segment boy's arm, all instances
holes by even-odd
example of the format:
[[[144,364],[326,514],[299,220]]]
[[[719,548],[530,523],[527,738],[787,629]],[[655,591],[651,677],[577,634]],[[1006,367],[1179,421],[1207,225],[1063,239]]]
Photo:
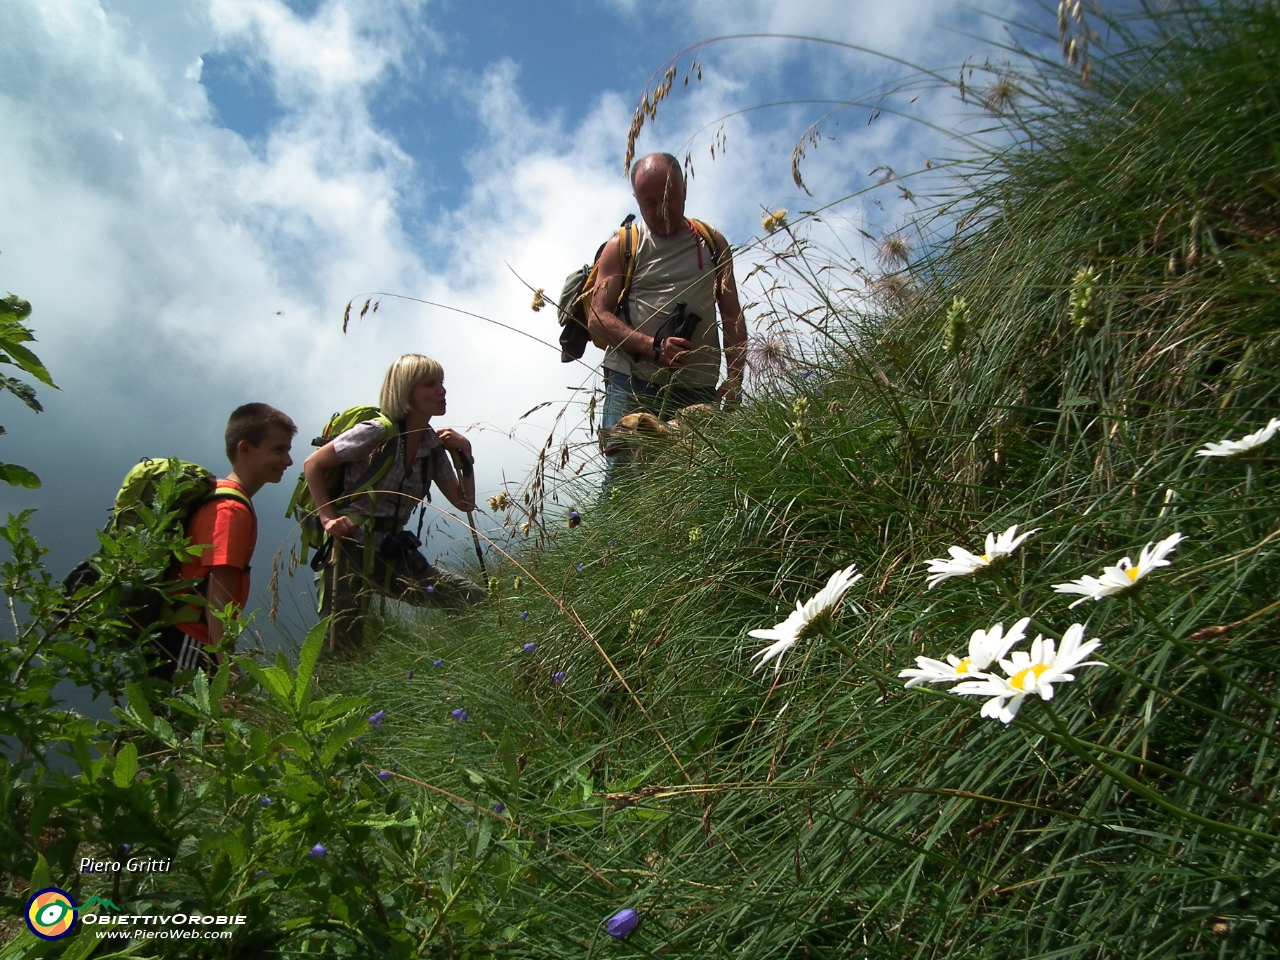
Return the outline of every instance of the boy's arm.
[[[223,622],[215,616],[215,611],[221,611],[233,600],[236,583],[242,571],[234,567],[224,565],[212,567],[207,580],[206,599],[208,603],[206,614],[209,642],[210,646],[215,646],[221,641],[224,631]],[[218,654],[217,660],[220,665],[223,658]]]

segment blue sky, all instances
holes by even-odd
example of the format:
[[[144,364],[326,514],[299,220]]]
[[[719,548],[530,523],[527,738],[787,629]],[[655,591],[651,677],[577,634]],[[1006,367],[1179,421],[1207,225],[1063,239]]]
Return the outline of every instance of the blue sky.
[[[29,465],[46,481],[41,491],[0,490],[0,509],[38,508],[35,525],[59,574],[88,552],[120,476],[141,456],[176,455],[222,469],[219,437],[229,409],[248,400],[271,401],[298,420],[304,444],[333,410],[374,399],[385,365],[402,352],[426,352],[445,363],[451,422],[474,438],[483,494],[523,480],[547,434],[578,426],[595,375],[589,365],[560,365],[556,352],[464,315],[385,298],[379,312],[341,333],[342,306],[369,291],[391,291],[460,308],[554,341],[554,317],[530,312],[528,283],[554,292],[632,207],[621,163],[632,110],[649,77],[685,45],[717,34],[772,32],[826,36],[952,73],[968,58],[997,57],[1005,17],[1053,30],[1052,12],[1019,0],[964,6],[945,0],[794,0],[790,2],[686,0],[498,0],[5,0],[0,12],[0,287],[30,299],[40,352],[59,384],[39,418],[6,408],[0,459]],[[957,148],[929,126],[855,108],[823,127],[826,138],[805,162],[808,198],[790,180],[790,156],[796,140],[824,108],[795,106],[741,113],[762,102],[859,97],[908,72],[884,58],[793,41],[741,40],[702,50],[703,80],[675,93],[643,135],[640,151],[693,152],[689,213],[716,223],[734,244],[750,245],[766,208],[807,209],[864,190],[881,164],[903,172]],[[908,224],[913,206],[892,185],[846,204],[831,218],[879,236]],[[260,493],[261,534],[254,589],[260,597],[274,551],[288,544],[284,488]],[[945,129],[972,115],[949,90],[934,89],[899,107]],[[429,554],[467,544],[466,531],[441,518]],[[870,266],[868,242],[849,230],[850,252]],[[712,162],[707,151],[721,129],[729,147]],[[740,277],[760,253],[749,245],[738,258]],[[523,421],[519,415],[546,400],[552,404]]]

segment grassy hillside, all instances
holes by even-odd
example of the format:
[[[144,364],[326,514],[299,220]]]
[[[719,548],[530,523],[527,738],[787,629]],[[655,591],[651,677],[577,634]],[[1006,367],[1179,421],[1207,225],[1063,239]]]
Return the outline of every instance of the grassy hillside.
[[[876,282],[865,300],[799,221],[773,235],[774,271],[811,290],[811,349],[781,361],[738,412],[695,425],[692,437],[618,477],[606,502],[579,490],[584,519],[496,572],[500,599],[467,615],[389,622],[383,643],[326,678],[386,711],[382,758],[396,791],[429,799],[437,812],[421,866],[442,918],[429,941],[441,955],[1030,958],[1280,955],[1280,631],[1280,439],[1231,459],[1195,455],[1205,443],[1255,432],[1280,413],[1280,8],[1259,3],[1188,9],[1113,29],[1110,49],[1092,48],[1089,76],[1026,59],[1020,71],[969,79],[1015,144],[966,161],[921,226],[926,254]],[[964,655],[971,632],[1027,616],[1029,634],[1058,638],[1079,622],[1105,667],[1080,667],[1050,702],[1029,696],[1012,724],[979,716],[982,698],[950,695],[944,685],[905,690],[897,674],[921,656]],[[826,633],[802,641],[774,666],[753,673],[751,629],[772,626],[851,562],[863,573]],[[1075,607],[1051,586],[1092,574],[1175,532],[1187,538],[1132,590]],[[1012,526],[1038,531],[998,568],[926,588],[925,562]],[[601,921],[625,906],[640,913],[639,929],[615,943]]]

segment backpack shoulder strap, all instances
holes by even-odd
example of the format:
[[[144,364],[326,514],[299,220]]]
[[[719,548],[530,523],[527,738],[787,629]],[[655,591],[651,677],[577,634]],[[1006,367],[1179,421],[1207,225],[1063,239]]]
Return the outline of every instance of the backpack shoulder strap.
[[[403,430],[401,425],[393,421],[384,414],[379,414],[377,419],[382,427],[383,443],[372,455],[368,469],[351,487],[342,489],[343,496],[358,493],[371,493],[371,488],[386,475],[394,461],[402,449]]]
[[[188,516],[187,525],[189,525],[196,512],[206,504],[221,500],[229,500],[241,503],[248,508],[253,521],[255,541],[257,536],[258,522],[255,508],[250,497],[238,488],[229,486],[215,486],[214,490],[195,505]]]
[[[630,288],[634,275],[636,263],[636,252],[638,244],[638,227],[633,223],[626,223],[618,229],[619,251],[623,266],[623,284],[619,297],[620,304],[624,300]]]
[[[384,441],[388,440],[398,435],[402,432],[397,423],[380,411],[376,419],[380,424],[382,428]]]
[[[199,506],[217,500],[235,500],[245,505],[256,518],[256,511],[251,499],[242,491],[236,488],[228,487],[217,487],[214,491],[200,501]]]
[[[697,234],[706,244],[712,255],[712,263],[718,266],[723,250],[717,243],[714,228],[706,222],[696,219],[690,218],[689,222]]]

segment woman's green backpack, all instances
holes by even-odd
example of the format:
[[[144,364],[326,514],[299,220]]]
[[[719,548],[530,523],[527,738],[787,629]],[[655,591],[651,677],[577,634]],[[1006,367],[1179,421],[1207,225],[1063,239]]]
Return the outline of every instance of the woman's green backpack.
[[[311,441],[313,447],[322,447],[343,432],[363,422],[378,421],[382,427],[384,444],[371,456],[368,470],[351,489],[345,489],[343,465],[325,471],[325,482],[330,501],[341,498],[336,508],[342,512],[342,500],[348,500],[353,495],[367,492],[387,474],[400,447],[401,428],[376,407],[370,406],[357,406],[332,415],[321,434]],[[310,550],[319,550],[324,544],[327,536],[320,521],[304,472],[300,477],[284,516],[298,520],[301,544],[299,562],[305,564]]]

